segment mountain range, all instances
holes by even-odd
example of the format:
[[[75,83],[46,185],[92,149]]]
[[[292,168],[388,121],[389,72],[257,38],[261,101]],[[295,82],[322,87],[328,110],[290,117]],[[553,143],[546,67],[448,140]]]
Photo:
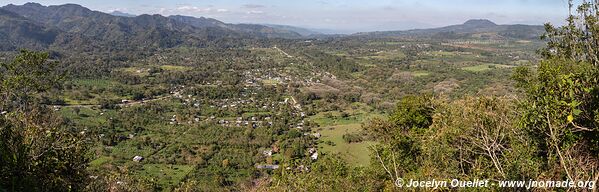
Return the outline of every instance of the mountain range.
[[[119,11],[113,11],[108,14],[115,16],[128,17],[135,17],[138,15],[134,15],[132,14],[126,13]]]
[[[0,8],[0,40],[5,43],[0,43],[0,50],[14,50],[20,48],[42,49],[54,46],[76,49],[94,49],[98,47],[130,48],[135,47],[158,48],[168,48],[182,45],[193,46],[237,46],[239,42],[277,38],[284,39],[293,39],[330,37],[311,30],[286,25],[232,24],[209,18],[177,15],[167,17],[160,15],[141,15],[137,16],[121,12],[105,13],[91,10],[80,5],[70,4],[46,6],[36,3],[27,3],[23,5],[10,4]],[[513,25],[499,25],[487,20],[471,20],[463,24],[431,29],[358,33],[349,36],[369,37],[374,38],[404,36],[425,36],[461,37],[479,33],[491,33],[501,37],[510,38],[537,38],[543,31],[543,26]]]
[[[301,35],[293,31],[283,30],[261,25],[241,24],[227,24],[214,19],[179,16],[166,17],[159,15],[119,16],[92,10],[75,4],[69,4],[54,6],[45,6],[35,3],[28,3],[23,5],[7,5],[0,8],[0,33],[5,43],[0,47],[4,50],[14,49],[15,47],[40,48],[60,44],[80,44],[84,42],[95,42],[94,45],[103,46],[126,47],[132,45],[164,48],[181,45],[202,46],[220,41],[230,41],[237,39],[284,38],[301,38]]]
[[[484,19],[473,19],[465,22],[465,23],[458,25],[453,25],[439,28],[407,30],[401,31],[388,31],[372,32],[356,33],[354,36],[385,37],[427,37],[450,38],[468,38],[474,35],[485,36],[488,38],[494,38],[533,39],[537,39],[543,34],[545,30],[544,26],[530,25],[499,25],[491,21]]]

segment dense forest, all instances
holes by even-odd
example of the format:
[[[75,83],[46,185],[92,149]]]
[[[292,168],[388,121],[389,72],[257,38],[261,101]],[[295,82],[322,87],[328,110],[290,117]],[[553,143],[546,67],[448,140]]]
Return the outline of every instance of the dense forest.
[[[587,2],[577,5],[570,3],[573,10],[564,26],[541,26],[499,25],[487,20],[470,20],[463,24],[434,29],[364,33],[343,36],[329,36],[307,32],[299,33],[286,26],[230,24],[211,19],[180,16],[143,15],[135,17],[112,16],[76,5],[44,6],[37,3],[0,7],[0,191],[421,191],[437,190],[494,191],[595,191],[599,175],[599,3]],[[500,181],[572,181],[572,186],[503,186]],[[451,186],[409,187],[416,181],[451,181]],[[454,181],[483,181],[478,187]]]

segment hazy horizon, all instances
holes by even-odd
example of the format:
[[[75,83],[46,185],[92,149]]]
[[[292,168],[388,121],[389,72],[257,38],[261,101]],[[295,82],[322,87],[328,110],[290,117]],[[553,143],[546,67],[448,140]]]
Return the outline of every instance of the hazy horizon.
[[[567,0],[512,0],[500,1],[484,0],[480,1],[470,0],[458,0],[449,2],[432,0],[386,0],[370,1],[366,3],[354,0],[347,1],[329,0],[312,0],[300,2],[282,2],[271,0],[245,1],[241,0],[231,0],[217,1],[213,0],[201,1],[186,0],[170,1],[151,0],[145,1],[120,1],[116,0],[94,1],[70,0],[40,0],[35,2],[47,6],[71,3],[78,4],[93,10],[109,13],[113,11],[117,11],[137,15],[145,14],[178,15],[213,18],[228,23],[246,23],[287,25],[300,27],[328,33],[349,33],[373,31],[402,30],[437,27],[460,24],[470,19],[488,19],[499,24],[521,24],[540,25],[547,22],[561,24],[567,15]],[[31,1],[10,1],[0,0],[2,6],[10,4],[20,5]]]

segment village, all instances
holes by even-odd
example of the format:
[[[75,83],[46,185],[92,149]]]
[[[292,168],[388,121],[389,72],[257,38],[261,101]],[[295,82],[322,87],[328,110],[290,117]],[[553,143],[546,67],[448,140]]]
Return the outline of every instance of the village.
[[[161,118],[166,125],[188,127],[183,133],[193,132],[194,126],[216,126],[226,129],[230,128],[269,129],[295,130],[301,133],[301,137],[310,140],[316,140],[320,137],[320,133],[311,133],[315,125],[308,122],[308,115],[303,109],[300,103],[289,91],[298,87],[311,86],[321,82],[321,78],[337,78],[328,72],[313,72],[308,76],[303,75],[281,69],[273,69],[253,69],[244,72],[242,84],[234,86],[224,85],[222,81],[204,82],[194,85],[179,85],[171,87],[168,95],[164,95],[153,98],[144,98],[140,100],[124,99],[115,106],[124,109],[140,107],[157,103],[170,103],[181,107],[177,110],[186,113],[165,113]],[[264,148],[258,152],[266,161],[256,164],[254,168],[268,170],[279,169],[283,160],[279,154],[286,150],[279,145],[281,141],[277,141],[269,148]],[[314,143],[305,149],[307,158],[315,162],[320,157],[317,147]],[[147,154],[137,153],[131,155],[131,161],[142,164],[153,158]],[[299,164],[295,165],[289,164],[284,169],[292,170],[305,171],[309,169],[309,164]],[[96,108],[101,107],[96,105],[54,106],[56,111],[64,107],[69,108]],[[124,140],[132,139],[141,135],[131,134],[125,134]],[[217,96],[209,96],[213,92],[226,92]],[[102,109],[99,115],[104,115],[107,111]],[[283,90],[275,94],[271,90]],[[165,150],[168,146],[163,146],[160,150]],[[226,94],[230,89],[233,94]]]

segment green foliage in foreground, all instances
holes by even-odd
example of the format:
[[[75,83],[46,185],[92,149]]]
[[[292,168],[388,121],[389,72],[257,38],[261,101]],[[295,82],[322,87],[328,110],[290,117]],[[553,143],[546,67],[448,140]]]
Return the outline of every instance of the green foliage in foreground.
[[[454,101],[439,99],[432,100],[427,96],[405,97],[398,103],[394,114],[386,119],[375,119],[364,124],[364,128],[380,143],[372,148],[372,170],[366,175],[360,173],[365,170],[354,168],[337,168],[329,173],[348,172],[353,176],[334,177],[334,181],[324,184],[314,179],[316,170],[309,173],[283,174],[272,183],[286,183],[285,187],[276,184],[269,189],[281,191],[294,190],[293,186],[301,186],[308,189],[349,191],[356,190],[397,191],[402,189],[392,186],[393,181],[402,178],[406,180],[444,180],[451,179],[470,180],[480,178],[494,180],[516,180],[591,181],[596,183],[599,179],[599,93],[599,62],[597,50],[599,46],[599,19],[596,15],[598,4],[590,2],[581,5],[578,9],[580,16],[569,16],[568,25],[558,28],[547,24],[548,47],[542,51],[543,59],[535,70],[523,67],[515,70],[514,79],[523,96],[520,100],[512,98],[470,97]],[[519,189],[503,189],[492,187],[476,189],[490,191]],[[363,188],[356,188],[361,181],[379,181],[366,184]],[[339,163],[324,161],[331,167]],[[577,188],[568,190],[585,190],[590,188]]]
[[[47,107],[39,104],[44,94],[60,87],[60,76],[47,54],[24,51],[8,64],[0,64],[0,190],[19,191],[139,191],[165,190],[190,191],[231,190],[256,191],[398,191],[394,183],[398,178],[419,180],[474,179],[509,180],[599,181],[599,146],[599,62],[597,51],[599,44],[599,32],[596,3],[584,3],[578,10],[581,16],[570,16],[568,25],[558,28],[547,25],[548,49],[541,51],[543,58],[536,68],[517,68],[514,78],[522,94],[515,98],[499,97],[468,97],[453,101],[431,96],[396,96],[401,98],[392,114],[385,118],[376,118],[361,125],[368,134],[346,133],[335,138],[345,145],[364,140],[372,143],[370,167],[353,167],[340,158],[324,154],[316,161],[309,159],[308,148],[314,146],[314,139],[289,125],[297,125],[300,119],[294,119],[292,114],[278,113],[272,127],[259,128],[214,126],[210,124],[195,126],[174,126],[175,122],[184,124],[195,117],[207,118],[217,113],[232,118],[244,115],[259,115],[263,110],[220,111],[198,107],[179,119],[171,120],[172,126],[166,125],[165,119],[152,118],[166,113],[169,118],[181,113],[182,105],[167,102],[139,107],[126,107],[118,113],[118,117],[104,122],[90,121],[85,117],[91,110],[73,109],[71,121],[88,121],[85,125],[101,124],[103,137],[98,137],[97,159],[91,163],[94,169],[87,169],[87,146],[81,138],[84,134],[53,114]],[[180,84],[186,81],[198,81],[209,74],[206,70],[161,65],[162,69],[152,69],[142,76],[129,76],[130,71],[120,74],[126,84],[137,85],[146,76],[153,81],[168,84]],[[394,76],[384,71],[371,71],[355,60],[332,56],[309,50],[304,56],[320,62],[314,67],[341,73],[340,78],[364,75],[370,72],[380,72],[381,76]],[[306,108],[318,108],[316,100],[342,99],[348,102],[359,102],[361,95],[357,92],[346,92],[338,99],[334,92],[326,93],[313,86],[313,93],[295,95]],[[242,93],[239,87],[210,87],[197,91],[201,97],[223,100]],[[490,64],[445,71],[466,74],[493,74]],[[225,77],[224,84],[236,84],[243,80],[232,72],[202,80],[214,80]],[[118,96],[129,96],[137,100],[157,95],[150,91],[121,92]],[[411,81],[413,76],[409,71],[419,70],[418,65],[395,75],[398,82]],[[281,168],[273,170],[255,170],[254,165],[265,162],[273,163],[276,158]],[[357,125],[348,113],[340,112],[338,123]],[[93,82],[90,86],[97,87],[96,94],[106,92],[108,82]],[[275,148],[282,150],[271,157],[263,157],[261,151]],[[129,160],[135,153],[148,157],[143,164]],[[87,171],[99,170],[104,171],[90,182]],[[442,88],[449,90],[459,82],[448,80]],[[343,89],[345,82],[331,79],[329,83]],[[331,124],[332,114],[316,123]],[[416,80],[440,78],[434,75],[422,75]],[[83,99],[90,99],[90,93],[73,94]],[[104,100],[102,108],[117,108]],[[395,97],[372,97],[371,102]],[[280,107],[279,112],[288,112],[292,107]],[[501,189],[491,187],[483,190],[494,191]],[[128,141],[121,136],[131,133]],[[169,90],[157,89],[160,94]],[[110,101],[119,97],[103,98]],[[281,93],[271,100],[283,97]],[[332,109],[336,104],[327,104]],[[462,70],[479,71],[471,73]]]
[[[26,51],[22,51],[11,64],[0,64],[0,93],[2,100],[0,100],[0,109],[3,113],[0,117],[0,188],[12,191],[76,191],[85,187],[87,177],[85,168],[87,161],[84,155],[86,148],[79,133],[73,132],[64,122],[45,107],[38,104],[37,95],[53,88],[59,77],[55,72],[54,64],[47,62],[48,54]]]

